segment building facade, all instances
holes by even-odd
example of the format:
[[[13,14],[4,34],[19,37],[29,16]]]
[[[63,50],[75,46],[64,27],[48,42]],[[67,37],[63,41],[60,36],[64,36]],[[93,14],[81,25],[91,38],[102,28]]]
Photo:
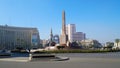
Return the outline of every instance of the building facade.
[[[86,36],[85,33],[81,32],[76,32],[76,28],[75,24],[68,24],[66,27],[66,34],[68,35],[68,39],[70,42],[77,41],[85,40]]]
[[[22,47],[22,48],[26,49],[34,47],[37,47],[38,46],[40,42],[39,33],[37,29],[38,28],[32,28],[18,27],[6,26],[8,25],[4,26],[0,26],[0,49],[4,49],[2,48],[9,49],[14,49],[18,47]]]
[[[41,41],[43,42],[42,43],[43,47],[45,47],[50,46],[46,44],[50,43],[48,42],[50,41],[45,39]]]
[[[89,39],[84,39],[86,40],[82,40],[81,43],[83,46],[83,47],[88,48],[101,48],[102,47],[101,43],[98,42],[100,41]]]
[[[120,42],[116,43],[115,41],[114,44],[114,48],[119,48],[120,50]]]

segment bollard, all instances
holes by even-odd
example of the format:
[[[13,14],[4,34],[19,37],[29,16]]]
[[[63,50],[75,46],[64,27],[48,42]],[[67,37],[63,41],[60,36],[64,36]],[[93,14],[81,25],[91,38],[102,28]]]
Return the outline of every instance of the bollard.
[[[32,59],[32,54],[29,54],[29,61],[33,60]]]

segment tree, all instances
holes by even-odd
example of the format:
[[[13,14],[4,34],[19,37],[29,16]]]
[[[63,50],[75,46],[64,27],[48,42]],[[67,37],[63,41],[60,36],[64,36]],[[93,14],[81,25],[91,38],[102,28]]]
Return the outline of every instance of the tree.
[[[51,41],[49,41],[48,46],[55,46],[57,44],[55,42]]]
[[[57,46],[58,49],[62,49],[66,47],[64,46]]]
[[[118,46],[119,41],[120,43],[120,39],[115,39],[116,44],[117,42],[117,48]]]
[[[95,46],[93,44],[89,44],[89,48],[93,48]]]
[[[57,44],[55,42],[51,42],[50,45],[51,46],[55,46]]]
[[[75,49],[80,48],[82,47],[80,46],[79,45],[79,44],[75,41],[70,44],[70,48],[77,48]]]
[[[108,48],[112,48],[114,45],[114,43],[112,42],[106,42],[106,47]]]

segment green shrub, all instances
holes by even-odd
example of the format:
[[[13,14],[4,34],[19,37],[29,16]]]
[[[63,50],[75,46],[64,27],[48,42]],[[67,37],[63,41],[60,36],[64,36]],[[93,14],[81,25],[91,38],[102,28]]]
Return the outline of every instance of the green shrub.
[[[58,50],[50,51],[46,51],[44,52],[53,53],[101,53],[112,52],[116,52],[116,50],[86,50],[74,49],[70,49],[72,50],[69,49],[67,50]]]

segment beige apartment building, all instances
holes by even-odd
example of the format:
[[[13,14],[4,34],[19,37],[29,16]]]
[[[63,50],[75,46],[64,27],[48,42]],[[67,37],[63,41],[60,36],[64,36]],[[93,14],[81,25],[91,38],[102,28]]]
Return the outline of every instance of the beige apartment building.
[[[40,42],[39,33],[37,29],[38,28],[32,28],[20,27],[16,27],[10,26],[4,25],[6,26],[0,26],[0,49],[5,49],[3,48],[8,49],[14,49],[18,47],[22,47],[22,48],[26,49],[34,47],[38,47]]]

